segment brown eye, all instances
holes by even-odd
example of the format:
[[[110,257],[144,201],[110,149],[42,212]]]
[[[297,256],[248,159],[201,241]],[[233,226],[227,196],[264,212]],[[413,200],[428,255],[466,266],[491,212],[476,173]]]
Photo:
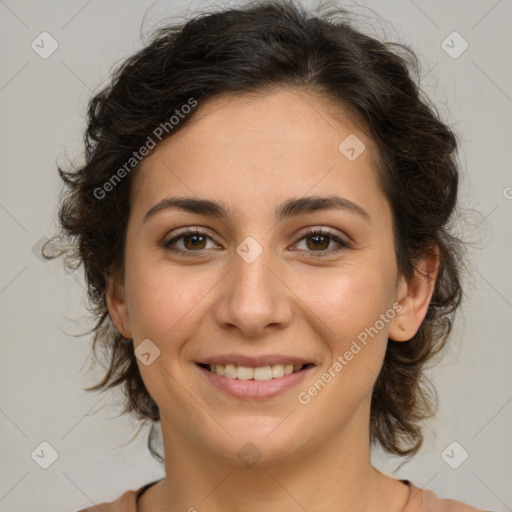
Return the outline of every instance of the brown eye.
[[[184,244],[186,248],[191,250],[196,249],[202,249],[204,248],[204,244],[206,237],[196,234],[192,234],[194,235],[187,235],[182,237],[184,241]]]
[[[330,255],[337,253],[346,248],[350,247],[350,244],[343,240],[334,233],[320,229],[313,229],[304,234],[298,242],[305,240],[306,247],[305,251],[311,253],[317,253],[308,255],[312,257],[321,257]],[[333,250],[328,250],[330,245],[334,241],[338,246],[338,248]]]
[[[311,243],[307,243],[308,249],[323,249],[323,250],[327,249],[331,240],[328,236],[321,234],[314,234],[316,235],[311,235],[305,238],[308,242],[311,241]]]
[[[197,230],[189,230],[191,229],[182,232],[170,240],[165,242],[162,244],[165,249],[173,252],[185,255],[196,256],[192,253],[199,253],[210,249],[205,246],[208,240],[211,240],[207,233]],[[178,247],[180,242],[183,247]]]

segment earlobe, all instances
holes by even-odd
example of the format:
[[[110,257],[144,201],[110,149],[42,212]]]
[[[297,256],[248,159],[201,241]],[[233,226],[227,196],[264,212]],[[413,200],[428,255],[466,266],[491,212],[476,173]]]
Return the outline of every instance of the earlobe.
[[[130,324],[128,311],[125,294],[125,289],[118,279],[111,275],[107,276],[106,301],[110,317],[113,323],[122,336],[127,339],[132,339],[132,334],[129,326]]]
[[[421,325],[426,315],[435,287],[439,264],[439,255],[437,246],[433,251],[425,255],[423,259],[416,265],[414,272],[410,279],[405,279],[402,275],[398,284],[396,297],[402,307],[393,320],[391,324],[388,336],[391,340],[398,341],[408,341],[414,337]]]

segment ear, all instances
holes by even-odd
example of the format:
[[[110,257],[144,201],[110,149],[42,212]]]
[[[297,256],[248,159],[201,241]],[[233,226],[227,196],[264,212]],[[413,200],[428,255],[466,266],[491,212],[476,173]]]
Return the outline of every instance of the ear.
[[[415,265],[415,269],[413,275],[408,279],[400,275],[396,296],[396,300],[401,304],[402,308],[393,319],[391,325],[388,336],[391,339],[395,341],[407,341],[413,338],[419,329],[426,315],[434,290],[439,267],[439,250],[437,245],[434,245],[429,252],[424,254],[423,258]]]
[[[115,326],[124,338],[128,339],[132,339],[132,333],[130,329],[130,323],[128,310],[125,293],[125,288],[119,277],[111,274],[107,278],[106,301],[109,314]]]

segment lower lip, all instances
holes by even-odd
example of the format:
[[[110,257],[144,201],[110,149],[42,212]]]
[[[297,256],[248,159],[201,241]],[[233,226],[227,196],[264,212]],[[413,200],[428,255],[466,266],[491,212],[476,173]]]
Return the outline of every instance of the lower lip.
[[[244,399],[263,399],[273,397],[299,384],[304,378],[314,367],[310,366],[291,374],[265,381],[253,380],[241,380],[233,378],[228,378],[212,372],[198,365],[197,366],[213,386],[237,398]]]

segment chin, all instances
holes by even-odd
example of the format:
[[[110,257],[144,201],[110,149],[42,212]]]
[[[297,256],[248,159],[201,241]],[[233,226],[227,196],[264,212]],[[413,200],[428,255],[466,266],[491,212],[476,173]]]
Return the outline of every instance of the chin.
[[[204,440],[205,444],[210,445],[212,452],[221,459],[238,467],[243,467],[259,469],[265,469],[277,466],[287,459],[297,454],[308,443],[308,439],[301,439],[300,433],[304,434],[304,430],[300,428],[294,429],[292,423],[284,425],[290,419],[284,419],[286,415],[280,418],[256,417],[237,418],[232,421],[226,421],[220,422],[232,436],[225,435],[220,438]]]

